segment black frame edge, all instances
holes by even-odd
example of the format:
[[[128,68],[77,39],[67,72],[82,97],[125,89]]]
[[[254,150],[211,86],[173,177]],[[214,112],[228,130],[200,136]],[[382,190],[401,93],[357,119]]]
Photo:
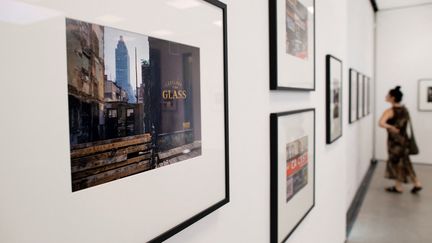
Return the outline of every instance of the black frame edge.
[[[177,225],[169,230],[161,234],[155,238],[147,242],[152,243],[159,243],[164,241],[190,226],[201,219],[218,209],[229,202],[229,199],[226,198],[204,210],[190,218]]]
[[[313,202],[311,206],[283,240],[280,242],[285,242],[295,231],[309,214],[315,206],[316,200],[316,108],[310,108],[306,109],[302,109],[284,112],[272,113],[270,115],[270,145],[270,160],[271,158],[270,165],[270,194],[270,243],[278,243],[278,224],[277,191],[278,193],[277,163],[272,163],[275,159],[277,162],[277,144],[278,138],[277,134],[278,118],[279,116],[283,116],[312,111],[313,113],[313,137],[314,135],[313,144],[314,153],[313,160],[314,161],[313,168],[314,173],[313,180]],[[276,176],[272,177],[274,172]]]
[[[330,72],[331,68],[330,63],[331,59],[333,59],[339,62],[341,66],[341,71],[340,75],[341,79],[341,88],[340,101],[343,101],[343,64],[342,60],[330,54],[327,54],[326,57],[326,65],[325,63],[326,69],[326,100],[325,104],[326,108],[325,107],[326,113],[326,144],[331,144],[343,136],[343,107],[341,107],[341,121],[342,119],[341,126],[341,134],[337,137],[332,140],[331,137],[331,127],[330,120],[331,122],[330,113],[330,105],[329,105],[331,101],[330,92],[331,94],[330,85],[331,82],[330,77]],[[343,102],[341,102],[342,106]]]
[[[278,179],[278,173],[277,163],[274,163],[274,161],[277,161],[277,157],[278,129],[278,114],[273,112],[270,116],[270,242],[277,242],[278,234],[278,206],[277,208],[278,200],[278,189],[277,185]]]
[[[376,0],[370,0],[371,5],[373,10],[375,11],[373,12],[378,12],[379,10],[377,5]]]
[[[367,77],[367,89],[366,87],[367,93],[367,111],[366,116],[370,115],[371,113],[371,79],[368,75]]]
[[[363,104],[364,102],[363,109],[363,117],[366,117],[367,115],[367,108],[366,105],[367,101],[366,97],[367,99],[366,89],[367,77],[364,73],[363,76]]]
[[[275,0],[269,0],[269,70],[270,86],[270,90],[276,90],[278,89],[277,74],[278,70],[277,65],[277,1]]]
[[[356,74],[357,78],[356,82],[357,84],[357,109],[356,111],[357,115],[356,115],[357,117],[357,121],[361,119],[362,117],[360,115],[360,103],[359,105],[360,98],[359,100],[360,95],[360,91],[359,87],[360,81],[360,77],[361,73],[357,71],[356,70],[357,76]]]
[[[348,79],[349,93],[348,91],[349,99],[349,104],[348,108],[349,112],[349,124],[353,124],[355,121],[352,116],[352,105],[353,107],[352,100],[352,84],[353,80],[351,79],[352,75],[352,71],[353,73],[355,70],[351,68],[349,68],[348,77],[349,75]]]
[[[217,7],[222,10],[223,30],[223,46],[224,76],[223,74],[224,80],[224,127],[225,143],[224,147],[225,151],[225,198],[219,201],[200,212],[187,219],[179,224],[148,241],[148,242],[153,243],[157,243],[162,242],[168,239],[183,230],[195,223],[206,216],[217,210],[230,201],[229,168],[229,114],[228,95],[229,97],[228,88],[228,48],[227,25],[227,5],[224,3],[217,0],[202,0]]]
[[[363,94],[362,92],[363,97],[362,102],[363,100],[362,105],[362,118],[366,117],[366,91],[365,87],[366,79],[366,75],[364,74],[362,74],[362,88]]]

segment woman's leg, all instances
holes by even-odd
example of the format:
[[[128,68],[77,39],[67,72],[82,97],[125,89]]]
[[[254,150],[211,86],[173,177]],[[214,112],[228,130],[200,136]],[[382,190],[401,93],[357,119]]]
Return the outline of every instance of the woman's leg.
[[[415,187],[422,187],[422,185],[418,178],[416,176],[412,176],[412,178],[411,178]]]
[[[408,178],[411,178],[411,180],[416,188],[420,188],[421,187],[421,183],[417,177],[417,176],[412,163],[408,154],[407,154],[405,158],[406,163],[405,166],[405,170]]]
[[[397,191],[402,192],[403,191],[402,182],[398,180],[395,180],[395,187]]]

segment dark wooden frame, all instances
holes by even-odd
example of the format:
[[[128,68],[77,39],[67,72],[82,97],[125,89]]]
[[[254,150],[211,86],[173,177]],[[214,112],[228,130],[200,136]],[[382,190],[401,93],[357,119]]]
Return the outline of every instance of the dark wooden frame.
[[[217,0],[202,0],[222,10],[223,28],[223,44],[224,78],[224,125],[225,129],[224,133],[225,137],[225,197],[211,205],[206,209],[187,219],[176,226],[166,231],[155,238],[149,241],[153,243],[162,242],[166,240],[179,232],[203,218],[216,210],[226,204],[230,201],[229,180],[229,134],[228,101],[228,58],[227,35],[227,5]]]
[[[420,97],[420,86],[421,82],[429,81],[432,82],[432,78],[430,79],[425,79],[427,78],[418,80],[417,94],[418,98],[417,97],[418,102],[417,100],[418,111],[421,112],[431,112],[432,110],[431,108],[431,110],[423,109],[420,108],[420,102],[421,104]]]
[[[278,81],[278,56],[277,35],[278,37],[277,28],[278,25],[277,20],[277,0],[269,0],[269,52],[270,60],[269,64],[270,84],[270,90],[283,90],[306,91],[314,91],[316,87],[316,80],[315,76],[316,70],[316,35],[316,13],[314,12],[313,25],[313,46],[314,50],[313,59],[313,88],[299,88],[295,87],[279,86]],[[314,11],[315,9],[315,0],[313,0]]]
[[[281,242],[285,242],[292,234],[315,206],[315,188],[316,184],[315,173],[316,172],[315,168],[316,166],[315,162],[316,154],[315,156],[316,148],[316,121],[315,108],[311,108],[309,109],[305,109],[286,112],[274,113],[270,113],[270,243],[278,243],[278,162],[278,121],[279,117],[292,115],[312,111],[314,119],[313,124],[313,149],[314,153],[313,160],[313,169],[314,173],[313,180],[313,202],[310,208],[306,211],[304,215]]]
[[[358,73],[355,69],[351,68],[349,70],[349,123],[351,124],[358,120],[359,118],[359,97]],[[352,117],[352,112],[351,112],[353,104],[352,103],[352,96],[355,95],[356,103],[357,108],[356,111],[355,117]],[[356,90],[356,94],[352,94],[352,89],[353,81],[355,81],[351,79],[352,75],[350,74],[352,73],[355,72],[356,77],[355,84],[357,88]]]
[[[343,64],[341,60],[331,55],[326,55],[326,144],[330,144],[342,137],[343,133]],[[330,116],[331,96],[331,59],[332,59],[340,63],[341,68],[340,77],[340,87],[341,91],[339,99],[340,99],[341,111],[340,117],[341,121],[341,134],[332,140],[331,135],[331,120],[332,120]]]

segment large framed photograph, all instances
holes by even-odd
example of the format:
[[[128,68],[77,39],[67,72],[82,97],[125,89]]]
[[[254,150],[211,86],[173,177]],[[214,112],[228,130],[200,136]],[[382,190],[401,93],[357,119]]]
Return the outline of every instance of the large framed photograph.
[[[315,205],[315,109],[306,109],[287,112],[273,113],[270,116],[270,149],[271,193],[270,208],[271,220],[270,224],[271,240],[272,243],[278,243],[286,241]]]
[[[365,100],[365,96],[364,91],[365,93],[364,86],[364,76],[362,73],[358,73],[358,119],[363,118],[364,116]]]
[[[422,79],[418,81],[418,110],[421,111],[432,111],[432,78],[430,79]]]
[[[343,123],[342,112],[342,86],[343,74],[342,61],[339,59],[331,55],[327,55],[326,58],[326,143],[330,144],[342,136]]]
[[[358,72],[350,67],[349,72],[349,123],[353,123],[358,120],[358,96],[359,98],[358,91]]]
[[[270,62],[270,90],[315,90],[315,15],[314,11],[315,4],[315,0],[269,0],[269,17]]]
[[[133,175],[140,184],[140,190],[148,199],[136,213],[147,223],[145,238],[138,240],[158,242],[166,239],[225,204],[229,201],[228,168],[228,137],[226,4],[213,0],[197,0],[186,6],[180,1],[153,1],[148,7],[156,12],[169,13],[177,17],[164,19],[164,23],[170,26],[170,32],[165,31],[147,32],[145,28],[131,24],[128,29],[94,23],[74,17],[67,17],[65,22],[67,63],[67,81],[69,124],[71,183],[72,192],[78,193],[96,188],[109,187]],[[152,21],[146,21],[141,25],[152,25]],[[188,9],[187,15],[183,12],[184,6]]]

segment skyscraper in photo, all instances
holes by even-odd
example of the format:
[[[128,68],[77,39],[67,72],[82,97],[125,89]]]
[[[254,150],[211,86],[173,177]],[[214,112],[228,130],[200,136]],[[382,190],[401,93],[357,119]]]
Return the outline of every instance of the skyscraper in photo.
[[[128,102],[130,103],[134,103],[136,102],[136,98],[131,85],[130,82],[130,60],[127,48],[122,36],[121,35],[117,45],[115,52],[116,77],[116,84],[122,88],[127,92],[128,98]]]

